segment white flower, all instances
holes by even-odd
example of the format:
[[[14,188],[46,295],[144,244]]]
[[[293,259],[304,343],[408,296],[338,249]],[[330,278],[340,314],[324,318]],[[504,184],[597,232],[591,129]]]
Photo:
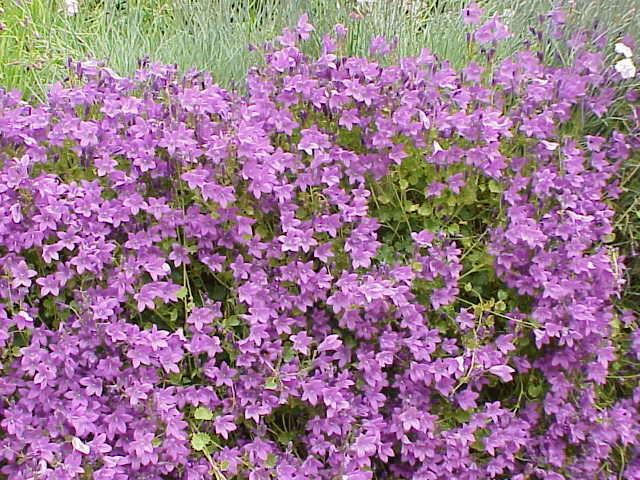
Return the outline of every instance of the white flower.
[[[551,151],[555,151],[557,148],[559,144],[555,142],[550,142],[543,140],[541,140],[541,142],[545,147],[547,150]]]
[[[72,445],[75,450],[86,455],[90,454],[90,447],[80,439],[79,438],[74,436],[72,439]]]
[[[65,6],[65,11],[67,15],[72,16],[78,13],[79,9],[78,0],[64,0]]]
[[[615,51],[616,53],[624,55],[626,58],[630,58],[632,56],[632,52],[630,48],[626,45],[625,44],[620,42],[615,44]]]
[[[636,68],[633,62],[630,58],[626,58],[619,61],[615,64],[615,70],[620,73],[623,79],[628,79],[636,76]]]

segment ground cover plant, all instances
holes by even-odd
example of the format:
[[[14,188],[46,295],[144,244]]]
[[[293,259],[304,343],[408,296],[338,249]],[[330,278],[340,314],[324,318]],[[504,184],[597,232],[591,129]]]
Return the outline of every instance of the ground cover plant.
[[[495,52],[511,33],[503,21],[472,4],[462,11],[460,31],[468,33],[467,64],[458,70],[425,48],[414,58],[399,55],[392,39],[375,37],[367,59],[342,55],[348,32],[342,24],[323,34],[318,57],[305,55],[302,49],[314,28],[305,15],[270,43],[259,47],[266,61],[248,74],[245,93],[219,87],[208,74],[143,60],[132,79],[95,62],[68,62],[68,81],[52,85],[43,104],[29,104],[15,91],[0,94],[0,394],[0,474],[11,479],[445,479],[639,479],[640,331],[633,311],[615,305],[625,286],[624,262],[612,243],[623,168],[639,160],[640,103],[632,38],[617,39],[615,51],[602,55],[609,39],[597,29],[565,35],[566,12],[558,7],[534,25],[529,46],[501,61]],[[551,41],[562,42],[565,65],[545,54]],[[606,117],[609,123],[601,133],[587,131]]]

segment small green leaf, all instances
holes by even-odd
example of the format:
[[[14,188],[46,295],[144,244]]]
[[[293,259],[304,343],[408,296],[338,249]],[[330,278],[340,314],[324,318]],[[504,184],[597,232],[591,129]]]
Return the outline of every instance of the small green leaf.
[[[457,234],[460,232],[460,228],[459,224],[455,223],[453,223],[447,227],[446,230],[449,234]]]
[[[488,187],[490,192],[495,193],[500,193],[502,190],[502,188],[500,184],[494,180],[493,179],[489,181]]]
[[[281,445],[286,446],[291,442],[295,440],[296,434],[293,432],[282,432],[278,435],[277,440]]]
[[[277,458],[273,453],[269,453],[265,462],[265,466],[268,468],[274,468],[277,462]]]
[[[290,345],[285,345],[283,349],[282,357],[285,362],[289,362],[295,355],[295,353]]]
[[[273,377],[268,377],[265,383],[265,387],[263,388],[270,390],[277,390],[278,380],[277,378],[272,376]]]
[[[182,299],[186,297],[188,293],[188,289],[184,286],[183,286],[176,292],[176,296],[178,299]]]
[[[224,319],[223,323],[225,327],[232,327],[240,325],[240,320],[237,315],[234,315]]]
[[[199,451],[205,451],[211,440],[210,436],[206,433],[198,432],[200,433],[193,434],[191,440],[191,445],[194,450]]]
[[[468,421],[471,415],[471,411],[465,411],[457,409],[453,415],[455,419],[459,422],[463,423]]]
[[[422,204],[419,208],[418,210],[418,214],[422,216],[426,216],[431,214],[431,208],[430,206],[426,204]]]
[[[471,442],[470,446],[473,450],[480,451],[484,451],[484,446],[481,440],[482,439],[477,439],[472,443]]]
[[[198,406],[194,412],[194,418],[198,420],[212,420],[213,418],[213,413],[207,408],[202,406]]]
[[[543,389],[541,385],[534,383],[530,383],[527,390],[530,397],[535,399],[539,397],[542,393]]]
[[[356,339],[351,335],[346,333],[343,337],[343,342],[345,346],[352,349],[355,348],[358,343]]]

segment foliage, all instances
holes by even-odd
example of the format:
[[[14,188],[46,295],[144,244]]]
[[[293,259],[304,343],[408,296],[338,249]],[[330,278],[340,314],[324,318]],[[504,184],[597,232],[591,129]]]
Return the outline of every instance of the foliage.
[[[624,79],[601,50],[608,40],[601,32],[565,33],[566,15],[557,7],[535,27],[529,48],[500,61],[495,50],[511,35],[505,23],[472,4],[463,11],[466,65],[458,70],[425,48],[415,57],[400,56],[397,44],[378,35],[368,44],[369,58],[345,56],[350,31],[341,24],[321,37],[316,57],[304,53],[314,28],[305,16],[260,50],[265,62],[249,71],[245,93],[223,89],[207,74],[143,60],[131,79],[95,62],[68,62],[69,80],[52,85],[43,104],[24,103],[19,92],[0,94],[0,394],[0,473],[13,480],[82,478],[100,480],[134,478],[235,479],[512,478],[518,479],[637,478],[640,473],[639,370],[640,330],[633,312],[614,306],[624,287],[624,266],[613,242],[615,210],[626,168],[639,160],[637,79]],[[544,53],[552,40],[567,48],[562,64]],[[589,131],[613,112],[617,115],[602,132]]]

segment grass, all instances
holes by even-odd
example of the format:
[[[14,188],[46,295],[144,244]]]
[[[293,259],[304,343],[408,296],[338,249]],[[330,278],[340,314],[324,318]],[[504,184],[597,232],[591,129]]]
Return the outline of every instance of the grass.
[[[66,57],[77,59],[89,57],[106,59],[110,67],[120,74],[131,74],[135,69],[139,58],[148,55],[151,60],[176,64],[184,71],[191,67],[212,72],[222,86],[240,85],[248,68],[261,61],[259,53],[248,49],[249,44],[257,45],[274,38],[285,27],[293,25],[301,13],[307,12],[318,32],[328,32],[335,23],[342,23],[349,28],[348,41],[344,55],[366,56],[370,39],[375,35],[399,38],[397,54],[401,56],[416,55],[424,46],[457,68],[465,63],[465,33],[459,21],[459,12],[467,0],[382,1],[359,4],[354,0],[331,1],[321,0],[246,0],[242,2],[230,0],[82,0],[79,14],[70,17],[64,13],[63,0],[4,0],[2,20],[6,28],[0,34],[0,84],[8,89],[17,88],[41,101],[47,85],[64,77]],[[519,48],[523,37],[529,35],[528,26],[535,25],[537,16],[551,6],[550,0],[479,0],[489,13],[511,13],[507,20],[515,36],[499,48],[498,57],[507,56]],[[596,19],[616,32],[631,31],[637,39],[640,31],[640,15],[630,15],[628,3],[620,0],[605,4],[592,0],[583,0],[571,28],[587,27]],[[320,35],[316,34],[306,52],[313,55],[319,50]],[[359,19],[349,17],[354,11]]]

